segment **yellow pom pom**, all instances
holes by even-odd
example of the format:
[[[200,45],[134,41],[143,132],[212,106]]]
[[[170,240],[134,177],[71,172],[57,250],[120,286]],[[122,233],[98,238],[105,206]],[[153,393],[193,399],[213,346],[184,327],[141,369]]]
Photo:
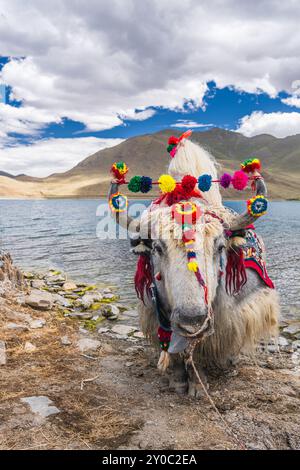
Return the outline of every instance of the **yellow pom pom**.
[[[189,261],[187,265],[189,270],[193,272],[197,272],[198,268],[198,263],[195,261],[191,261],[190,263]]]
[[[168,193],[173,191],[176,187],[176,182],[172,176],[168,175],[161,175],[158,181],[160,189],[163,193]]]

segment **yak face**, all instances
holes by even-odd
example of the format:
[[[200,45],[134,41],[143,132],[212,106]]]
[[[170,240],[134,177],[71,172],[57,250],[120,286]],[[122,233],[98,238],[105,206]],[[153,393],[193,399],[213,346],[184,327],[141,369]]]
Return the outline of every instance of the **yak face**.
[[[160,301],[164,310],[168,315],[173,329],[183,334],[193,334],[199,330],[207,315],[209,306],[213,303],[221,277],[221,271],[224,264],[225,252],[225,239],[223,235],[223,229],[217,221],[213,227],[204,226],[197,230],[195,248],[199,268],[207,289],[207,295],[205,295],[205,288],[200,285],[195,274],[188,269],[186,252],[182,242],[177,240],[160,238],[152,242],[151,258],[154,275]]]

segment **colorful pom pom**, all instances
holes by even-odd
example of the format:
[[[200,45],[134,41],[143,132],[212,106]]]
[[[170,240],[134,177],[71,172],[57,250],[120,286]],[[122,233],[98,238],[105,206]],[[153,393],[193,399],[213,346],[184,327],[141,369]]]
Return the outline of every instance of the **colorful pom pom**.
[[[181,184],[182,187],[187,194],[189,194],[194,190],[197,183],[197,179],[193,176],[189,175],[187,175],[183,177]]]
[[[241,169],[246,173],[253,173],[255,170],[260,171],[261,169],[261,163],[259,159],[257,158],[253,158],[251,159],[247,159],[243,162],[241,164]]]
[[[173,148],[172,149],[169,153],[172,159],[173,158],[174,158],[176,154],[177,150],[177,146],[173,146],[175,147]]]
[[[152,180],[151,178],[146,176],[142,176],[141,178],[140,187],[140,191],[143,193],[148,193],[152,188]]]
[[[258,195],[253,197],[247,201],[247,209],[249,214],[255,217],[259,217],[263,215],[267,212],[268,204],[268,200],[262,195]]]
[[[226,173],[225,173],[221,176],[220,181],[220,185],[225,189],[229,187],[232,180],[232,176],[230,174]]]
[[[135,176],[133,177],[132,177],[128,184],[128,187],[129,191],[134,192],[139,192],[141,189],[141,183],[142,177],[140,176]]]
[[[179,141],[179,139],[178,138],[174,136],[170,136],[168,140],[168,144],[171,145],[177,145]]]
[[[235,172],[232,178],[232,184],[235,189],[240,191],[245,189],[247,185],[248,181],[248,177],[243,171],[239,170]]]
[[[197,261],[191,261],[187,263],[188,269],[193,272],[197,272],[198,270],[198,265]]]
[[[174,144],[170,144],[169,146],[168,144],[167,150],[169,153],[177,146]]]
[[[176,182],[174,178],[172,176],[168,175],[161,175],[158,181],[160,189],[163,193],[168,193],[173,191],[176,187]]]
[[[126,196],[118,192],[117,192],[110,197],[109,204],[112,211],[113,212],[124,212],[127,208],[128,204],[128,200]]]
[[[128,168],[125,162],[122,161],[113,163],[111,168],[111,172],[118,181],[124,181],[126,175],[128,171]]]
[[[212,181],[212,176],[207,174],[204,174],[198,178],[198,187],[200,191],[205,192],[209,191],[211,187]]]

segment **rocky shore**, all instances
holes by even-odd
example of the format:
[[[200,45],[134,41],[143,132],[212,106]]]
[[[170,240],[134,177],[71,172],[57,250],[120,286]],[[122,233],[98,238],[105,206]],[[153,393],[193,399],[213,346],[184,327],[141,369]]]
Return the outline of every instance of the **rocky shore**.
[[[223,449],[237,449],[237,444],[228,434],[209,403],[205,399],[198,401],[172,393],[156,369],[157,356],[139,330],[136,310],[123,304],[115,288],[73,282],[65,273],[52,269],[45,273],[21,272],[15,268],[9,255],[1,255],[0,263],[0,449],[94,449],[105,448],[180,449],[184,448]],[[300,322],[281,322],[279,341],[261,346],[255,360],[243,358],[236,369],[225,374],[217,374],[209,379],[211,396],[223,417],[249,449],[300,448]]]

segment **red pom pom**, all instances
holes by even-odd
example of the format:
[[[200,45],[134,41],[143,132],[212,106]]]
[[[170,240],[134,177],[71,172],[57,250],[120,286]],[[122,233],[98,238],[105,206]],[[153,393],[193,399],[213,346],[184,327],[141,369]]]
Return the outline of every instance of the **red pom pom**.
[[[178,144],[179,140],[178,138],[174,136],[170,136],[168,142],[169,145],[175,144],[176,145]]]
[[[234,173],[232,180],[232,184],[234,188],[241,191],[242,190],[246,188],[248,181],[248,177],[243,171],[239,170]]]
[[[189,175],[185,175],[182,180],[181,185],[185,192],[189,194],[190,193],[194,190],[197,183],[197,178],[194,178],[196,177]]]

